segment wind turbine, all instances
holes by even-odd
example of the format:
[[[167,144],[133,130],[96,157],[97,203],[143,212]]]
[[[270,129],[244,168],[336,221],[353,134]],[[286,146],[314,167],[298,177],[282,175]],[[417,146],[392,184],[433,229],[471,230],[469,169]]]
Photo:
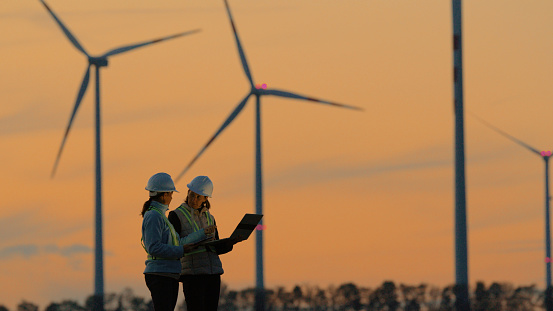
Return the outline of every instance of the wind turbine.
[[[550,200],[549,189],[549,160],[552,155],[551,151],[541,151],[541,152],[522,141],[510,135],[494,126],[473,113],[470,113],[473,117],[489,128],[528,150],[542,158],[545,164],[545,250],[546,256],[545,260],[546,264],[546,292],[545,302],[547,311],[553,311],[553,292],[551,274],[551,251],[550,228],[550,208],[549,204]]]
[[[466,214],[465,161],[464,134],[464,118],[463,75],[462,18],[462,0],[452,0],[453,38],[453,54],[454,66],[453,70],[454,90],[455,142],[455,253],[455,267],[456,283],[455,290],[456,298],[455,305],[457,310],[461,311],[470,310],[470,305],[468,291],[468,256]]]
[[[362,108],[322,100],[293,93],[286,91],[274,89],[267,89],[266,85],[254,84],[247,60],[235,26],[233,18],[227,0],[224,0],[225,5],[232,28],[241,62],[246,76],[250,85],[250,91],[245,97],[236,107],[222,125],[177,177],[176,182],[180,179],[218,136],[236,117],[244,108],[251,95],[255,96],[256,100],[255,119],[256,117],[255,130],[256,135],[255,152],[256,163],[255,176],[255,186],[256,192],[255,201],[257,214],[263,214],[262,201],[263,195],[262,176],[261,137],[261,113],[260,100],[261,96],[270,95],[288,98],[300,99],[338,107],[360,110]],[[265,310],[265,300],[263,270],[263,237],[262,222],[256,233],[256,287],[255,310]]]
[[[90,71],[91,66],[95,66],[96,90],[95,121],[95,142],[96,144],[95,157],[96,188],[95,193],[96,198],[95,211],[95,279],[94,310],[104,310],[104,305],[103,298],[104,294],[103,265],[102,224],[102,192],[101,185],[102,181],[101,170],[100,109],[100,73],[99,68],[108,66],[108,57],[152,44],[172,39],[194,33],[198,31],[198,29],[152,40],[113,49],[99,56],[91,56],[78,41],[75,37],[50,8],[44,0],[40,0],[44,6],[54,19],[71,43],[88,58],[88,63],[84,77],[77,95],[77,98],[61,143],[52,172],[51,177],[54,177],[57,167],[73,121],[89,83]]]

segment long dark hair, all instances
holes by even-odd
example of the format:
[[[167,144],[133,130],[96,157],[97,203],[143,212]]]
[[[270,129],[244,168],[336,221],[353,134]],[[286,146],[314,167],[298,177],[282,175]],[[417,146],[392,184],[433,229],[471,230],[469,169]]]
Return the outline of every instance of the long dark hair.
[[[201,205],[200,209],[201,211],[201,208],[205,207],[209,210],[211,206],[209,201],[208,200],[206,196],[206,201]],[[188,206],[188,195],[185,200],[185,202]],[[188,190],[189,192],[192,190]]]
[[[156,196],[151,196],[144,204],[141,212],[141,216],[144,217],[144,215],[148,210],[150,207],[152,201],[155,201],[160,202],[161,200],[161,195],[162,197],[164,193],[162,192],[158,192]]]

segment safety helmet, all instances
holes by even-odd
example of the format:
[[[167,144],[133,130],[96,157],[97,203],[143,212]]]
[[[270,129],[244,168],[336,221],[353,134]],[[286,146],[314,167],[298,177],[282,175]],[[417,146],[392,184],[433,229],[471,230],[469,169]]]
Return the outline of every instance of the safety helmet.
[[[190,190],[200,195],[206,196],[211,198],[212,196],[213,188],[213,184],[209,177],[205,176],[196,176],[187,186]]]
[[[157,173],[152,176],[148,181],[147,186],[144,188],[150,192],[150,196],[156,196],[160,192],[178,192],[175,187],[174,183],[170,175],[166,173],[160,172],[162,173]]]

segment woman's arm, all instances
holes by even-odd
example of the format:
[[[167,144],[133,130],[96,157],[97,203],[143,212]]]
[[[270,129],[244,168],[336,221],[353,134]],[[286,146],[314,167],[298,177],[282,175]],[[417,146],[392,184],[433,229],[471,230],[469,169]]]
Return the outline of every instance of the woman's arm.
[[[175,230],[180,237],[181,227],[181,226],[179,218],[175,211],[170,211],[168,215],[168,219],[169,221],[173,226]]]
[[[182,245],[189,244],[198,242],[205,239],[207,237],[203,229],[197,231],[185,236],[180,236],[180,233],[182,229],[179,217],[178,216],[174,211],[170,211],[168,217],[169,221],[173,226],[176,231],[179,235],[180,237],[179,241],[181,246]]]
[[[173,258],[178,259],[184,255],[184,250],[182,246],[177,246],[166,244],[167,242],[163,240],[163,232],[166,226],[165,220],[158,213],[149,211],[145,214],[142,226],[143,241],[147,252],[152,256],[163,258]]]

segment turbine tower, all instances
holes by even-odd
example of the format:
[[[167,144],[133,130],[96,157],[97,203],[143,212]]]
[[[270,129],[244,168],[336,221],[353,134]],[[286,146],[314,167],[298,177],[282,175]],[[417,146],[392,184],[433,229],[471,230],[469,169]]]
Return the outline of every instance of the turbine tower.
[[[255,198],[256,214],[263,214],[262,160],[261,145],[261,111],[260,100],[261,96],[270,95],[288,98],[299,99],[344,108],[362,110],[362,108],[322,100],[293,93],[286,91],[274,89],[267,89],[266,83],[264,85],[254,84],[247,60],[239,38],[227,0],[224,0],[225,5],[232,28],[243,69],[250,85],[250,91],[245,97],[236,107],[222,125],[177,177],[176,182],[180,179],[218,136],[236,117],[244,108],[249,98],[253,95],[256,99],[255,120],[255,160],[255,187],[256,193]],[[262,220],[260,224],[260,229],[256,230],[256,283],[255,310],[260,311],[265,310],[265,297],[263,267],[263,229]]]
[[[96,102],[95,105],[95,170],[96,179],[95,200],[95,271],[94,310],[104,310],[104,304],[103,300],[104,294],[102,228],[102,189],[101,148],[100,131],[101,127],[100,112],[100,73],[99,68],[108,66],[108,57],[152,44],[194,33],[200,30],[194,30],[173,35],[157,39],[116,48],[107,52],[100,56],[90,56],[76,38],[49,7],[44,0],[40,0],[44,6],[54,19],[74,47],[84,54],[88,58],[88,63],[84,77],[77,95],[76,101],[67,126],[56,158],[51,177],[54,177],[57,167],[73,121],[88,86],[90,75],[90,67],[94,65],[95,69]]]
[[[454,66],[453,71],[454,77],[454,104],[455,126],[455,263],[456,285],[455,289],[456,299],[455,306],[458,311],[470,310],[470,306],[468,292],[468,256],[466,214],[465,168],[464,129],[464,122],[463,107],[464,103],[463,92],[463,76],[462,21],[462,0],[452,0],[453,30],[453,52]]]
[[[473,117],[489,128],[493,130],[512,141],[540,157],[544,160],[545,167],[545,242],[545,247],[546,279],[546,292],[545,302],[547,311],[553,311],[553,294],[551,274],[551,251],[550,228],[550,209],[549,202],[550,204],[549,185],[549,160],[552,154],[551,151],[541,151],[541,152],[527,144],[501,130],[474,114],[470,113]]]

